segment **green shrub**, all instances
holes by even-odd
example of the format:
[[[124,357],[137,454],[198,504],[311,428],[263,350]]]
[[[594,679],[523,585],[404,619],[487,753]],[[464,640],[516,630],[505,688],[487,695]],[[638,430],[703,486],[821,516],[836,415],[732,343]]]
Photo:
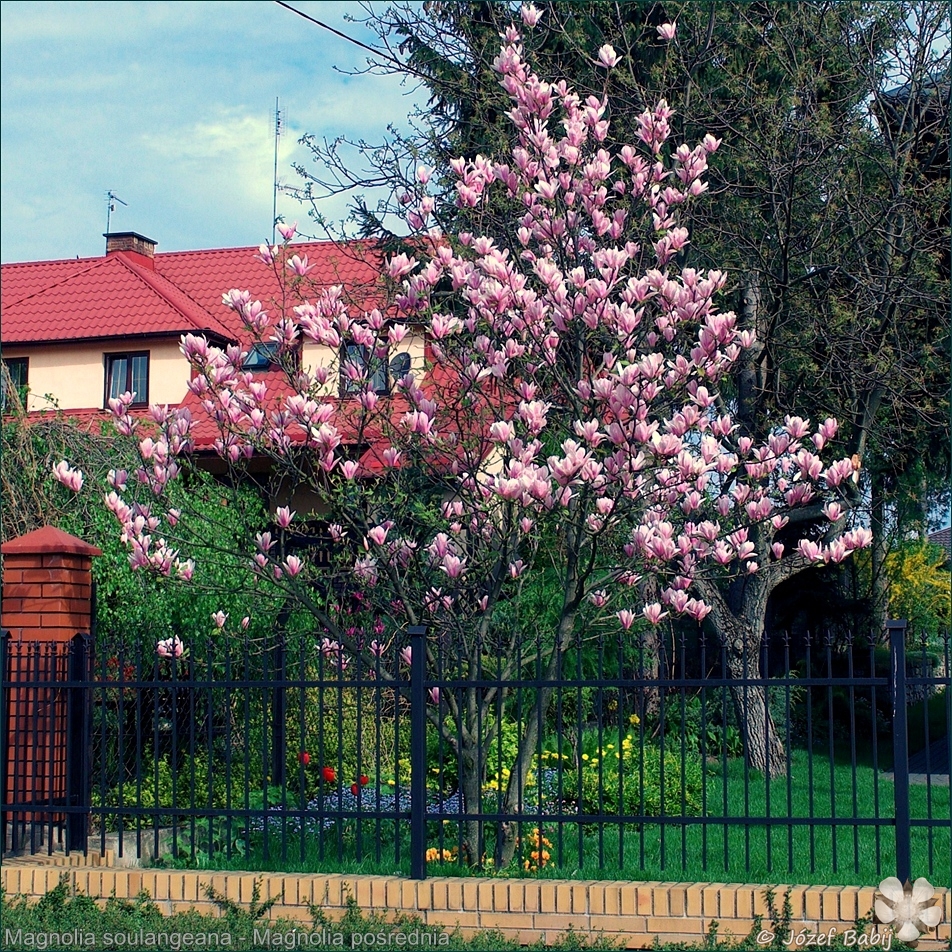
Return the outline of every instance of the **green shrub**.
[[[596,738],[588,738],[583,747],[581,770],[582,810],[587,813],[593,813],[659,816],[665,815],[698,815],[701,811],[701,797],[703,778],[703,765],[698,754],[685,750],[665,750],[647,741],[642,745],[635,734],[630,733],[618,743],[608,741],[599,746]]]

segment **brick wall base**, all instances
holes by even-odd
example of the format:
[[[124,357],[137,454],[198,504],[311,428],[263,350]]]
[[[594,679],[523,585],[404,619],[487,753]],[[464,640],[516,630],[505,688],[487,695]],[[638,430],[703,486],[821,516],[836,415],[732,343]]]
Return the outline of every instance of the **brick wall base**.
[[[490,879],[435,877],[419,882],[398,877],[339,874],[226,873],[116,868],[108,850],[106,855],[35,857],[5,861],[0,871],[0,881],[8,896],[41,897],[66,876],[71,890],[98,898],[132,898],[144,889],[167,915],[193,909],[213,915],[219,910],[205,895],[206,884],[235,902],[250,903],[255,882],[259,881],[262,901],[280,895],[270,917],[310,924],[310,905],[320,906],[331,919],[341,917],[351,896],[362,911],[392,916],[398,913],[418,916],[425,923],[470,934],[479,929],[493,929],[527,944],[541,939],[552,942],[570,929],[585,936],[601,933],[629,948],[648,948],[656,937],[665,942],[700,942],[714,919],[719,923],[719,935],[741,937],[750,931],[755,914],[766,915],[765,886],[730,884]],[[871,916],[874,887],[832,886],[775,886],[779,904],[789,890],[792,904],[794,933],[845,932],[858,918]],[[949,948],[952,899],[949,889],[937,889],[945,914],[938,930],[920,939],[919,950]]]

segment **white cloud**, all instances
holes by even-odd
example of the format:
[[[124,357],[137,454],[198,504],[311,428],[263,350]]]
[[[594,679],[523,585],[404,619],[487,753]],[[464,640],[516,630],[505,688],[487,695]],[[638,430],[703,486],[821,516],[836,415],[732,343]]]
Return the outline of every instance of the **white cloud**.
[[[341,76],[332,65],[349,68],[363,63],[366,53],[272,4],[237,2],[50,3],[4,1],[2,8],[2,145],[2,260],[101,254],[106,189],[114,189],[130,206],[117,208],[114,224],[151,234],[163,249],[256,243],[271,232],[272,141],[268,121],[278,95],[288,121],[281,145],[280,180],[296,185],[291,159],[308,159],[296,140],[302,133],[379,140],[388,122],[400,120],[412,106],[396,78]],[[362,27],[342,20],[353,3],[305,2],[300,6],[348,33],[367,37]],[[306,210],[283,194],[278,208],[288,219],[306,219]],[[343,204],[337,202],[327,212],[331,218],[343,217]]]

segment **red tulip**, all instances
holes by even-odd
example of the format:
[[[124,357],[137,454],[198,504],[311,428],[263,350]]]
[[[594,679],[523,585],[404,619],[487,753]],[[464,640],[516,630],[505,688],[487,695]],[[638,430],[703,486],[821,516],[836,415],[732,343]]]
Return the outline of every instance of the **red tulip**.
[[[334,767],[324,766],[321,771],[323,780],[329,783],[335,782],[336,778]]]
[[[310,762],[310,754],[306,751],[302,751],[299,755],[299,761],[302,765],[307,766]]]
[[[360,785],[363,786],[367,785],[369,782],[369,777],[366,775],[361,775],[359,779]]]
[[[359,788],[357,783],[355,783],[351,785],[350,789],[352,793],[352,794],[357,795],[359,791]]]

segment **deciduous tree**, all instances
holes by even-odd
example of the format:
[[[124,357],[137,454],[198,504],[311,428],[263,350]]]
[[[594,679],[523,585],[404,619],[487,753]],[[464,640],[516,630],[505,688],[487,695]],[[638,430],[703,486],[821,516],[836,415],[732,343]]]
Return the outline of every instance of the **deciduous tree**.
[[[762,594],[778,579],[824,560],[841,561],[870,540],[867,529],[847,526],[853,464],[832,452],[838,424],[787,415],[757,439],[743,432],[718,390],[757,338],[717,303],[727,280],[721,271],[678,267],[678,257],[692,238],[682,222],[704,195],[708,162],[721,143],[709,134],[694,144],[671,143],[672,109],[663,101],[638,115],[634,142],[611,150],[608,96],[580,98],[564,80],[549,84],[533,72],[517,27],[509,26],[494,65],[510,104],[515,143],[506,158],[457,158],[450,165],[457,205],[468,212],[474,229],[451,237],[431,230],[433,172],[422,167],[405,202],[420,229],[413,252],[390,256],[385,271],[397,288],[391,309],[354,313],[334,286],[283,310],[235,288],[223,300],[241,316],[252,338],[277,343],[286,379],[274,386],[244,370],[241,348],[221,350],[191,335],[181,345],[195,372],[190,388],[219,430],[218,451],[238,477],[248,458],[267,459],[284,487],[308,485],[330,503],[339,558],[330,571],[282,550],[278,535],[293,525],[297,514],[279,507],[276,535],[264,530],[246,556],[263,589],[311,614],[314,637],[332,657],[377,655],[383,640],[409,625],[425,624],[461,661],[473,682],[432,694],[430,714],[456,755],[465,812],[480,814],[488,745],[499,731],[506,689],[477,679],[488,663],[500,683],[515,674],[523,632],[512,611],[528,581],[554,566],[559,579],[557,619],[533,661],[542,675],[502,800],[496,860],[511,860],[524,790],[561,660],[589,625],[605,625],[605,637],[618,637],[676,614],[700,621],[720,606],[703,592],[738,585]],[[134,485],[150,488],[154,498],[136,503],[117,479],[106,503],[120,521],[135,566],[164,574],[190,574],[174,539],[183,515],[164,512],[166,488],[188,465],[194,421],[187,410],[154,407]],[[772,775],[788,768],[762,687],[738,685],[734,699],[752,765]],[[378,370],[413,323],[425,327],[430,361],[426,375],[397,379],[390,395],[378,393]],[[759,674],[759,635],[724,623],[731,675],[748,678]],[[287,301],[306,288],[307,263],[286,243],[259,254],[284,280]],[[357,591],[378,627],[373,640],[341,613],[341,593]],[[127,395],[112,404],[120,432],[139,431]],[[301,342],[337,355],[328,365],[301,364]],[[473,863],[482,857],[482,827],[468,820],[466,843]],[[620,62],[619,53],[606,43],[592,57],[607,76]],[[658,594],[646,603],[640,583],[647,577]],[[530,5],[522,15],[531,32],[539,13]],[[508,209],[508,226],[496,232],[501,208]],[[68,466],[57,478],[76,480]]]

